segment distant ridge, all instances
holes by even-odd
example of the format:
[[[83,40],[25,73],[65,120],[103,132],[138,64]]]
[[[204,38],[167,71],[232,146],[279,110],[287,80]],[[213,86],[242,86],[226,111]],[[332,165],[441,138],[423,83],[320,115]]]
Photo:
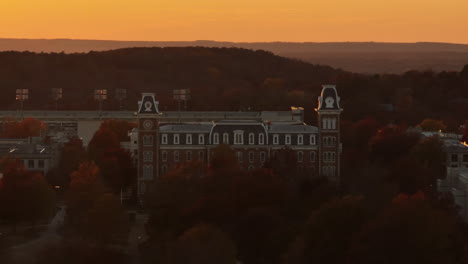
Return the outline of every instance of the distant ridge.
[[[0,38],[0,51],[16,51],[82,53],[92,51],[102,51],[133,47],[188,47],[192,46],[211,47],[234,47],[257,50],[266,50],[281,56],[295,58],[316,64],[323,64],[353,72],[366,73],[400,73],[412,70],[459,71],[468,61],[468,44],[438,43],[427,42],[409,43],[350,42],[251,42],[220,42],[207,40],[189,41],[123,41],[99,40],[51,39],[14,39]]]

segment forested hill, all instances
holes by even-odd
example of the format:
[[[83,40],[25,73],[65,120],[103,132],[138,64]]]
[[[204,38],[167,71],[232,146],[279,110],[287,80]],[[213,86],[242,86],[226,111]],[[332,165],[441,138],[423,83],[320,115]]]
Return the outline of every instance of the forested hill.
[[[63,52],[67,53],[97,51],[102,51],[134,47],[212,47],[216,48],[227,47],[232,47],[256,50],[265,50],[281,56],[300,59],[315,64],[323,64],[353,72],[364,73],[402,73],[411,70],[456,71],[461,70],[464,65],[468,63],[468,44],[434,43],[427,42],[411,43],[352,42],[238,42],[198,41],[122,41],[100,40],[52,39],[0,39],[0,51]]]
[[[15,89],[26,88],[31,90],[30,100],[25,103],[25,109],[56,109],[51,96],[51,88],[63,88],[64,98],[59,104],[59,108],[65,110],[93,110],[99,107],[93,99],[93,89],[108,89],[111,97],[104,104],[104,110],[119,110],[119,104],[114,97],[114,91],[118,88],[128,89],[128,97],[123,103],[124,110],[135,110],[141,92],[156,92],[162,110],[176,110],[176,104],[172,98],[173,89],[187,88],[192,90],[192,99],[188,105],[188,110],[227,110],[236,111],[257,110],[288,110],[290,106],[305,106],[307,120],[312,121],[322,83],[338,84],[345,119],[356,120],[382,112],[387,114],[385,118],[413,124],[427,117],[444,119],[450,124],[457,124],[467,118],[468,106],[468,65],[460,72],[423,72],[411,71],[401,75],[369,75],[349,73],[326,66],[314,65],[301,61],[280,57],[268,52],[233,48],[214,48],[190,47],[186,48],[133,48],[110,51],[69,54],[60,53],[0,52],[0,109],[18,110],[18,104],[15,100]]]

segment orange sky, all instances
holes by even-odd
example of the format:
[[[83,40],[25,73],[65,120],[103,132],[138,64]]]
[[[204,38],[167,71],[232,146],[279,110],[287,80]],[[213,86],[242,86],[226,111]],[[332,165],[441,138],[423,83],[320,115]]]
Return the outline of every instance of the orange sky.
[[[88,39],[139,40],[154,40],[158,41],[175,40],[263,41],[312,41],[316,42],[339,41],[370,41],[403,42],[426,41],[468,43],[468,0],[0,0],[0,38],[65,38]]]

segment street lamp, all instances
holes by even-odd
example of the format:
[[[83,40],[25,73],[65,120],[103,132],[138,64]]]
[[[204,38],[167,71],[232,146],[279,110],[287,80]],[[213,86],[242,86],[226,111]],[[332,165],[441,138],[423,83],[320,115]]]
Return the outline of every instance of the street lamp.
[[[20,109],[21,117],[23,117],[23,111],[24,101],[28,100],[29,98],[29,89],[16,89],[16,100],[20,102]]]
[[[62,99],[63,99],[63,89],[61,88],[52,88],[52,98],[55,102],[55,107],[58,112],[58,101]]]
[[[173,90],[173,97],[178,103],[179,122],[180,124],[181,114],[181,103],[184,102],[184,109],[187,110],[187,100],[188,102],[191,98],[191,90],[189,89],[177,89]]]

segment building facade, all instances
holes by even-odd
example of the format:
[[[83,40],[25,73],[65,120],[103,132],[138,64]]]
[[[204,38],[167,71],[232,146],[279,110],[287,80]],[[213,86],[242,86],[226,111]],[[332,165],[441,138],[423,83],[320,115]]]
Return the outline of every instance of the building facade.
[[[212,150],[221,144],[229,145],[234,151],[240,166],[244,170],[251,170],[262,167],[286,150],[294,156],[294,169],[312,177],[318,175],[325,176],[332,182],[339,183],[340,175],[340,156],[342,148],[340,138],[340,117],[342,110],[340,106],[340,98],[334,85],[324,85],[318,100],[317,112],[319,124],[315,126],[308,125],[303,122],[303,108],[293,108],[288,116],[284,116],[273,121],[267,119],[263,111],[259,114],[249,113],[245,119],[240,114],[219,118],[214,121],[207,122],[206,118],[199,116],[197,120],[174,122],[164,122],[163,114],[159,112],[158,104],[153,93],[143,93],[137,112],[138,128],[130,133],[132,141],[121,144],[131,151],[138,166],[138,192],[140,196],[147,192],[151,182],[158,177],[176,168],[186,162],[197,160],[208,163]]]

